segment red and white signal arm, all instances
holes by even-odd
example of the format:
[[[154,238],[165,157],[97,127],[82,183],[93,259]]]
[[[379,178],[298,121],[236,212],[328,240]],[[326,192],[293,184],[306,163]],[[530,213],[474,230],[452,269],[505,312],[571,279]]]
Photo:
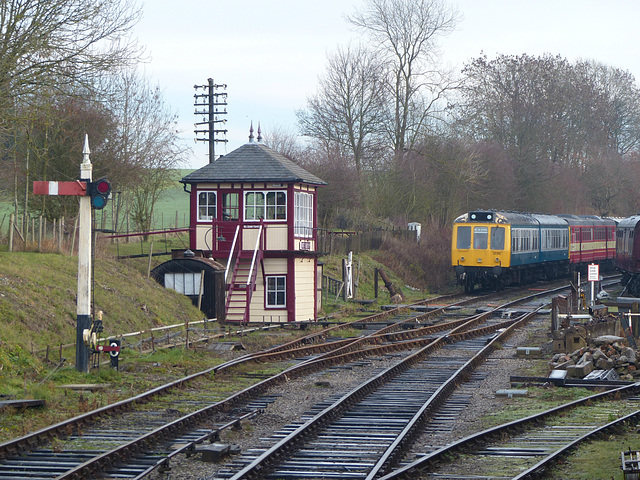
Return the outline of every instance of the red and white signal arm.
[[[111,342],[109,346],[103,345],[98,345],[96,349],[99,352],[107,352],[109,353],[111,357],[116,357],[119,355],[120,351],[120,345],[116,342]]]
[[[599,265],[597,264],[592,264],[588,265],[588,281],[592,282],[596,282],[599,281]]]

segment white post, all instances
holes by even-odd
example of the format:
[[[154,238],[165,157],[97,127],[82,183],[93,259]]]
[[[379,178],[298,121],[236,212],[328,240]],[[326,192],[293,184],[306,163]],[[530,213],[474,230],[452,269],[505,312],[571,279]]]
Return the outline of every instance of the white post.
[[[346,294],[346,298],[353,298],[353,269],[352,256],[352,252],[349,252],[347,261],[346,266],[346,277],[345,284]]]
[[[77,371],[88,372],[88,360],[89,354],[88,347],[84,344],[83,331],[91,327],[91,289],[92,243],[91,220],[92,216],[91,201],[89,196],[80,196],[79,213],[78,272],[77,309],[76,365]],[[92,181],[92,166],[89,156],[90,152],[88,140],[88,135],[85,135],[83,151],[83,160],[80,170],[80,180],[88,183]]]

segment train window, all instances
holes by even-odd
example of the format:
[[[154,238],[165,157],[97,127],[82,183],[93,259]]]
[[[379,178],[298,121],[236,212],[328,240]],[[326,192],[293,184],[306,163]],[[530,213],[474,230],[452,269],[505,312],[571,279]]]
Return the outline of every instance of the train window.
[[[488,245],[488,227],[474,227],[474,249],[486,249]]]
[[[520,243],[521,230],[517,229],[513,229],[512,232],[512,252],[519,252],[521,249],[521,241]]]
[[[471,246],[471,227],[467,226],[459,226],[457,229],[457,249],[469,249]]]
[[[505,242],[505,229],[502,227],[495,227],[491,229],[491,250],[503,250]]]

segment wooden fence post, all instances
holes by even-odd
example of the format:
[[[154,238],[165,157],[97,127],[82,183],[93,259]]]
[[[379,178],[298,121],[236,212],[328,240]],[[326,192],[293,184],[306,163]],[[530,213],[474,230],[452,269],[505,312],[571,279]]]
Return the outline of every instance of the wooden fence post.
[[[150,276],[151,265],[152,261],[153,247],[153,240],[150,244],[149,256],[148,261],[147,278],[151,277]]]
[[[39,217],[39,225],[38,244],[38,252],[42,252],[42,247],[43,227],[43,218],[41,214]]]
[[[58,239],[57,252],[60,253],[62,252],[63,229],[64,221],[64,217],[60,217],[62,218],[59,220],[58,229]]]
[[[10,214],[9,231],[9,241],[8,250],[9,252],[13,252],[13,240],[14,220],[14,214]]]

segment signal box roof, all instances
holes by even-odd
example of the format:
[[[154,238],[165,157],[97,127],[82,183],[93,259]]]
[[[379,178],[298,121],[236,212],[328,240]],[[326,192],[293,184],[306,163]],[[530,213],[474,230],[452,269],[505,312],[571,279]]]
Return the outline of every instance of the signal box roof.
[[[327,185],[324,181],[304,169],[284,156],[280,154],[261,143],[250,142],[223,156],[203,167],[187,175],[180,180],[183,184],[204,183],[243,182],[267,182],[290,183],[301,183],[317,185]]]

